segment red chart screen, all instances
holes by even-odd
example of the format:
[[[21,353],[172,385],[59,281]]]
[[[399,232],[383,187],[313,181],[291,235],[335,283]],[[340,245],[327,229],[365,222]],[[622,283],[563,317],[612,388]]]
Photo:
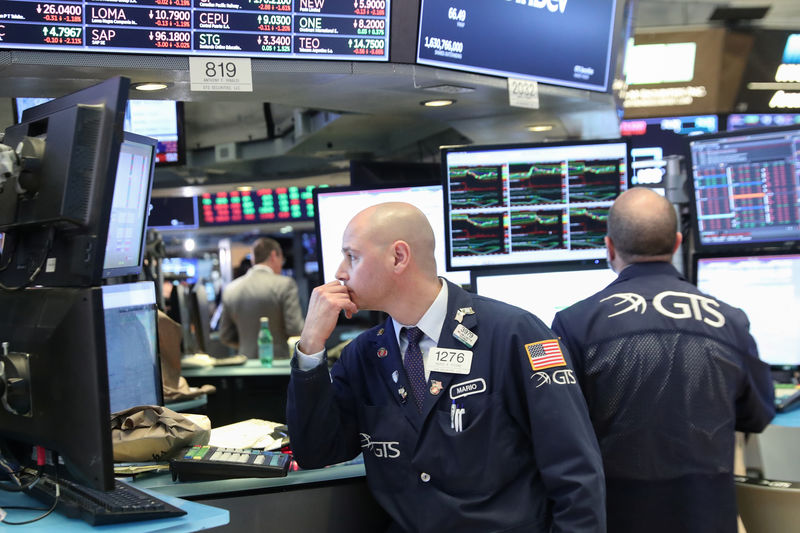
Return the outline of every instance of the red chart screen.
[[[800,234],[800,130],[784,130],[746,135],[736,135],[691,142],[695,203],[700,241],[700,245],[721,245],[743,243],[774,242],[796,240]]]

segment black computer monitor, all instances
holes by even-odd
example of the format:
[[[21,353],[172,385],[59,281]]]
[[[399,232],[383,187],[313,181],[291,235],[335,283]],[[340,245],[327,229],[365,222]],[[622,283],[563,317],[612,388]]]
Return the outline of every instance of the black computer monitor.
[[[79,483],[102,490],[113,489],[113,461],[110,420],[108,374],[102,288],[98,287],[88,288],[54,288],[36,287],[13,292],[0,292],[0,341],[7,342],[11,356],[3,357],[7,375],[12,372],[25,380],[15,384],[16,391],[10,406],[17,414],[0,405],[0,438],[8,448],[18,451],[16,460],[27,466],[31,461],[31,446],[37,445],[57,453],[63,460],[70,477]],[[30,407],[29,412],[23,412],[26,402]]]
[[[341,249],[344,230],[354,215],[366,208],[383,202],[408,202],[422,210],[430,222],[436,240],[435,255],[439,275],[459,285],[469,285],[469,273],[447,271],[444,254],[444,234],[442,212],[442,186],[438,184],[430,185],[379,187],[333,187],[314,190],[314,208],[316,215],[317,245],[319,252],[318,257],[322,282],[327,282],[335,279],[336,271],[343,258]]]
[[[697,234],[697,247],[700,252],[721,253],[753,252],[772,249],[800,249],[800,140],[800,124],[791,127],[755,130],[745,129],[732,132],[705,135],[690,139],[692,202],[694,228]]]
[[[710,257],[696,256],[695,261],[695,283],[700,290],[729,304],[744,310],[750,321],[750,331],[756,341],[761,359],[775,368],[800,368],[800,293],[800,254],[766,254],[762,255],[741,255],[726,257]]]
[[[125,132],[123,142],[120,148],[109,220],[107,241],[104,258],[102,275],[105,278],[137,274],[141,271],[147,225],[147,218],[150,195],[153,180],[156,140],[152,138]]]
[[[473,286],[477,294],[499,300],[527,310],[542,320],[546,325],[550,326],[556,313],[600,291],[617,278],[617,275],[606,266],[606,262],[598,260],[582,264],[559,265],[557,271],[541,266],[494,273],[482,272],[474,275]]]
[[[102,286],[102,291],[110,402],[110,412],[115,413],[138,405],[163,405],[163,395],[159,360],[157,350],[157,314],[155,286],[152,282],[137,282]]]
[[[151,197],[150,202],[151,207],[148,218],[148,228],[161,231],[168,230],[191,230],[199,228],[198,217],[197,202],[194,196],[187,197]]]
[[[604,241],[608,211],[618,195],[628,187],[628,152],[626,140],[616,139],[502,146],[467,146],[442,149],[444,196],[446,261],[449,270],[486,269],[534,263],[605,259],[606,251]]]
[[[98,286],[101,280],[111,205],[120,147],[123,140],[123,118],[130,80],[118,77],[26,110],[21,123],[7,128],[3,142],[12,147],[21,146],[22,158],[28,158],[18,178],[12,177],[0,190],[0,231],[6,234],[0,261],[0,283],[7,287],[21,287],[33,284],[49,286]]]

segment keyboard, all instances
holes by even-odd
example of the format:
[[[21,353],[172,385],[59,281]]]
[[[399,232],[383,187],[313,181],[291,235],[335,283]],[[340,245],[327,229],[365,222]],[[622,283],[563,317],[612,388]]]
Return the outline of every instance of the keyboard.
[[[257,478],[282,477],[287,475],[291,462],[291,456],[283,453],[266,451],[258,449],[248,449],[226,448],[207,445],[203,446],[199,445],[184,449],[179,457],[170,461],[170,470],[174,481],[198,481],[237,478]]]
[[[93,526],[184,516],[187,512],[116,479],[114,490],[106,492],[95,490],[67,480],[59,479],[60,493],[56,510],[69,518],[79,518]],[[43,473],[39,481],[27,490],[28,494],[49,506],[55,500],[55,478]]]

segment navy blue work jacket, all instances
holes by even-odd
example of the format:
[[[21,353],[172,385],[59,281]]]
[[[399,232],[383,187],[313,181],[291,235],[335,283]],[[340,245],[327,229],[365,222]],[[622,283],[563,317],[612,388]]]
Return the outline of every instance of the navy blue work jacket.
[[[421,413],[417,410],[403,366],[391,319],[362,334],[347,346],[329,374],[325,364],[303,373],[293,364],[288,398],[287,417],[293,451],[301,467],[313,468],[348,460],[363,452],[368,483],[374,496],[401,529],[410,532],[600,532],[605,531],[604,486],[600,455],[583,399],[565,352],[563,363],[536,371],[531,357],[541,355],[535,344],[555,337],[541,321],[529,313],[503,303],[471,294],[449,283],[447,314],[438,344],[440,348],[468,349],[451,335],[458,324],[455,318],[458,309],[471,308],[475,313],[463,316],[462,324],[478,336],[469,374],[431,372]],[[451,413],[454,404],[463,411],[461,432],[453,428]],[[555,340],[555,352],[562,352]]]
[[[671,264],[664,262],[630,264],[606,289],[556,314],[552,327],[571,353],[577,378],[583,390],[602,453],[607,484],[608,531],[618,533],[672,533],[736,533],[736,490],[733,481],[734,431],[760,432],[774,416],[772,381],[768,365],[760,360],[745,313],[703,293],[683,278]]]

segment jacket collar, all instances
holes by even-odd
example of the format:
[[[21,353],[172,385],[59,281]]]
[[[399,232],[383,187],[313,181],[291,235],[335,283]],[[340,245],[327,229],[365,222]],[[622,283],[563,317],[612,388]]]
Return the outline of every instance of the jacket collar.
[[[612,283],[616,283],[643,276],[664,275],[678,278],[684,280],[686,279],[671,263],[667,262],[658,261],[656,262],[645,262],[633,263],[629,265],[621,271],[617,279]]]

